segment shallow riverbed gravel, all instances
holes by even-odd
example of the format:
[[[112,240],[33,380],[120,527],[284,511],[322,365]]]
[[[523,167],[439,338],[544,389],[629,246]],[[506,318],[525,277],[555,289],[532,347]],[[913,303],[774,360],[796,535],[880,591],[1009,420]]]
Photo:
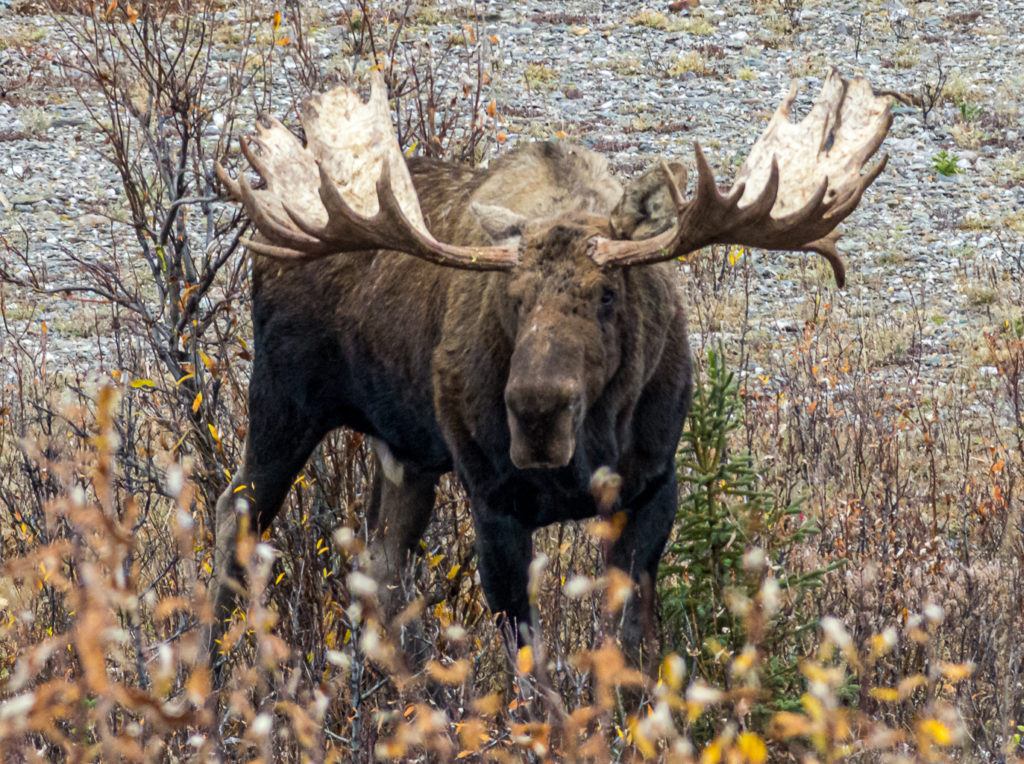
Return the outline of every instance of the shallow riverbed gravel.
[[[902,94],[886,144],[890,164],[844,227],[849,286],[835,291],[825,269],[806,257],[759,253],[751,254],[750,319],[753,327],[771,335],[800,330],[811,293],[839,306],[857,324],[865,318],[890,322],[897,333],[913,325],[914,347],[893,355],[937,383],[965,364],[974,364],[983,378],[987,361],[970,353],[984,332],[1019,314],[1024,237],[1024,2],[806,3],[790,33],[786,13],[765,3],[707,0],[693,11],[669,12],[667,3],[643,7],[631,2],[578,2],[480,3],[479,31],[485,38],[499,120],[490,139],[494,150],[506,150],[521,140],[564,136],[605,153],[624,180],[663,156],[679,157],[692,168],[692,141],[700,140],[724,186],[796,75],[804,86],[797,106],[805,110],[830,66],[867,76],[875,88]],[[73,283],[78,273],[66,251],[88,260],[132,256],[130,232],[111,223],[107,213],[123,194],[116,171],[102,159],[102,137],[72,88],[51,85],[54,54],[69,47],[49,18],[3,1],[0,9],[0,233],[45,271],[50,285]],[[41,341],[44,321],[50,369],[69,361],[96,365],[112,341],[110,327],[95,317],[95,306],[80,300],[41,297],[9,285],[4,287],[5,329],[29,347]],[[333,1],[315,11],[315,47],[326,68],[343,68],[344,5]],[[440,3],[409,33],[438,44],[465,33],[466,5]],[[925,116],[914,102],[942,69],[950,97]],[[935,157],[943,150],[956,157],[959,174],[937,173]],[[278,70],[279,88],[287,94],[288,62]],[[683,289],[688,288],[687,266],[680,266]],[[500,146],[493,139],[500,130],[507,138]],[[10,251],[0,252],[17,271]],[[718,327],[726,336],[739,327]]]

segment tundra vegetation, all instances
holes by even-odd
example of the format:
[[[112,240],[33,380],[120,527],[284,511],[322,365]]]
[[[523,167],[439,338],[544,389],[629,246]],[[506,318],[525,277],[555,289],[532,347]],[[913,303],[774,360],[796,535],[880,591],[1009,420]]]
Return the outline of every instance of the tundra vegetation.
[[[73,54],[34,70],[2,96],[59,89],[80,94],[103,138],[102,158],[120,178],[125,194],[110,211],[109,259],[82,259],[71,243],[62,250],[79,277],[59,284],[48,278],[27,231],[4,230],[0,253],[3,378],[0,393],[0,756],[6,761],[176,760],[349,761],[355,760],[838,761],[1020,760],[1024,702],[1021,674],[1024,595],[1020,486],[1024,457],[1024,299],[1021,276],[998,284],[997,312],[941,387],[919,374],[922,326],[948,317],[917,314],[914,332],[901,332],[887,316],[851,316],[811,272],[802,321],[771,338],[749,325],[750,253],[716,245],[692,254],[680,276],[694,333],[695,398],[678,463],[680,517],[660,574],[663,658],[649,674],[633,669],[611,640],[629,586],[602,571],[608,523],[560,524],[537,533],[527,589],[544,638],[515,652],[510,668],[479,584],[467,499],[448,476],[440,479],[436,515],[406,576],[413,605],[396,622],[417,622],[428,651],[409,663],[370,581],[352,566],[363,544],[373,457],[363,437],[342,431],[329,437],[296,480],[272,539],[243,539],[247,597],[222,646],[231,652],[218,693],[201,627],[215,620],[210,592],[214,505],[241,457],[252,334],[241,214],[217,198],[214,168],[258,110],[284,115],[306,95],[346,76],[365,83],[367,61],[381,62],[399,119],[396,128],[403,150],[473,162],[503,143],[508,124],[488,85],[494,76],[474,14],[440,10],[431,22],[455,24],[460,38],[445,50],[414,45],[416,15],[361,3],[346,11],[346,48],[326,61],[312,54],[319,22],[315,10],[290,4],[283,20],[261,4],[222,5],[184,1],[159,5],[54,6],[52,23]],[[98,340],[100,360],[55,365],[47,306],[70,296],[86,312],[75,329]],[[966,277],[988,278],[965,251]],[[756,5],[759,13],[785,13],[788,6]],[[293,83],[293,97],[275,88],[278,78]],[[33,116],[34,134],[52,130]]]

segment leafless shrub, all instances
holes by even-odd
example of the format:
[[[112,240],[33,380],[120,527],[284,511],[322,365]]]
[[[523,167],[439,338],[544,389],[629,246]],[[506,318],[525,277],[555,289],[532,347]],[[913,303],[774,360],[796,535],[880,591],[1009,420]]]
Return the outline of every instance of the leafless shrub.
[[[922,123],[927,126],[929,116],[936,105],[942,103],[944,90],[949,73],[944,69],[941,56],[936,54],[934,68],[934,79],[919,83],[916,101],[922,115]]]

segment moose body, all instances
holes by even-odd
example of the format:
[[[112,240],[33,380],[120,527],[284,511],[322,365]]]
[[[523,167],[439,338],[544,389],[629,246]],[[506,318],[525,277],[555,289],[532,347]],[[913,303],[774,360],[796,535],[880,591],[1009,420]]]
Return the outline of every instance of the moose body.
[[[539,176],[547,182],[506,200],[506,208],[525,216],[541,208],[565,222],[549,231],[527,276],[444,268],[411,256],[388,251],[359,252],[298,264],[255,256],[253,301],[254,355],[245,463],[226,499],[235,499],[238,485],[248,485],[257,528],[267,528],[313,448],[329,431],[344,425],[374,437],[383,458],[370,509],[370,525],[383,531],[371,551],[377,577],[390,582],[429,521],[437,478],[455,468],[469,495],[478,539],[480,575],[492,609],[527,622],[526,578],[532,531],[551,522],[595,516],[597,506],[589,488],[592,474],[605,465],[622,476],[621,504],[629,520],[610,557],[620,568],[653,577],[677,507],[674,456],[690,397],[690,363],[684,309],[671,263],[604,272],[586,256],[586,233],[611,233],[594,227],[594,221],[609,218],[622,192],[600,157],[576,146],[535,143],[484,170],[469,170],[433,160],[413,159],[407,164],[429,229],[440,239],[465,244],[493,243],[469,205],[495,188],[526,186]],[[512,462],[506,398],[520,396],[520,406],[539,410],[536,436],[524,439],[543,465],[521,469]],[[549,467],[545,429],[573,405],[580,413],[567,426],[575,444],[567,464]]]
[[[418,158],[405,163],[390,132],[390,116],[379,83],[366,106],[350,91],[333,91],[308,104],[303,118],[310,147],[305,149],[278,123],[262,124],[257,154],[242,148],[270,186],[259,192],[217,170],[233,196],[244,203],[262,237],[248,244],[254,255],[254,358],[244,465],[217,504],[217,570],[221,580],[241,579],[234,556],[236,509],[248,501],[258,530],[267,528],[311,451],[328,431],[344,425],[372,436],[379,463],[368,519],[372,534],[367,562],[389,602],[399,570],[430,519],[438,477],[454,468],[467,491],[477,536],[478,565],[489,606],[522,626],[530,621],[527,583],[532,531],[551,522],[595,516],[599,510],[626,513],[607,560],[641,584],[652,581],[678,505],[674,457],[691,397],[691,366],[684,309],[672,260],[707,243],[722,242],[823,253],[842,280],[834,228],[854,207],[885,161],[860,175],[889,126],[888,100],[875,98],[862,79],[849,84],[833,73],[805,124],[793,126],[786,116],[795,88],[753,150],[730,196],[720,194],[698,146],[694,199],[683,201],[686,172],[664,164],[623,190],[594,152],[560,143],[533,144],[478,171]],[[600,507],[591,490],[592,476],[606,466],[622,478],[613,505]],[[222,587],[218,605],[230,610],[230,587]]]

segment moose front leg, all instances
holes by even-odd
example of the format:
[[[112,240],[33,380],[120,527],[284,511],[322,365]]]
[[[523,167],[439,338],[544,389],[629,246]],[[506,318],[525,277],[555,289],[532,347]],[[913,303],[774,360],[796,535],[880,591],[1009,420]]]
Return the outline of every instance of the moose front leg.
[[[427,528],[435,502],[435,488],[441,473],[409,462],[403,462],[396,459],[384,442],[374,438],[375,474],[367,516],[367,524],[370,538],[366,554],[368,572],[380,585],[379,598],[385,617],[390,620],[396,616],[405,603],[404,594],[400,585],[401,574],[411,554]]]
[[[608,554],[607,563],[628,573],[635,584],[634,594],[626,604],[621,615],[620,637],[626,654],[639,666],[644,667],[657,658],[655,611],[656,586],[660,559],[671,532],[678,504],[676,477],[674,471],[661,477],[626,507],[627,519],[621,534],[613,544]]]
[[[276,516],[296,477],[324,433],[304,426],[312,419],[284,406],[268,406],[255,397],[250,404],[251,414],[241,465],[231,482],[218,499],[215,511],[215,541],[213,575],[210,585],[211,598],[214,604],[214,624],[210,644],[211,650],[216,651],[215,640],[222,634],[225,622],[229,620],[238,605],[244,586],[243,564],[236,558],[240,516],[248,516],[249,530],[258,536],[268,527]]]
[[[508,511],[487,506],[482,506],[482,502],[472,501],[478,562],[482,586],[490,608],[499,618],[499,624],[503,627],[507,624],[515,631],[517,645],[525,644],[531,638],[531,609],[527,590],[530,563],[532,559],[532,530],[524,525]]]

